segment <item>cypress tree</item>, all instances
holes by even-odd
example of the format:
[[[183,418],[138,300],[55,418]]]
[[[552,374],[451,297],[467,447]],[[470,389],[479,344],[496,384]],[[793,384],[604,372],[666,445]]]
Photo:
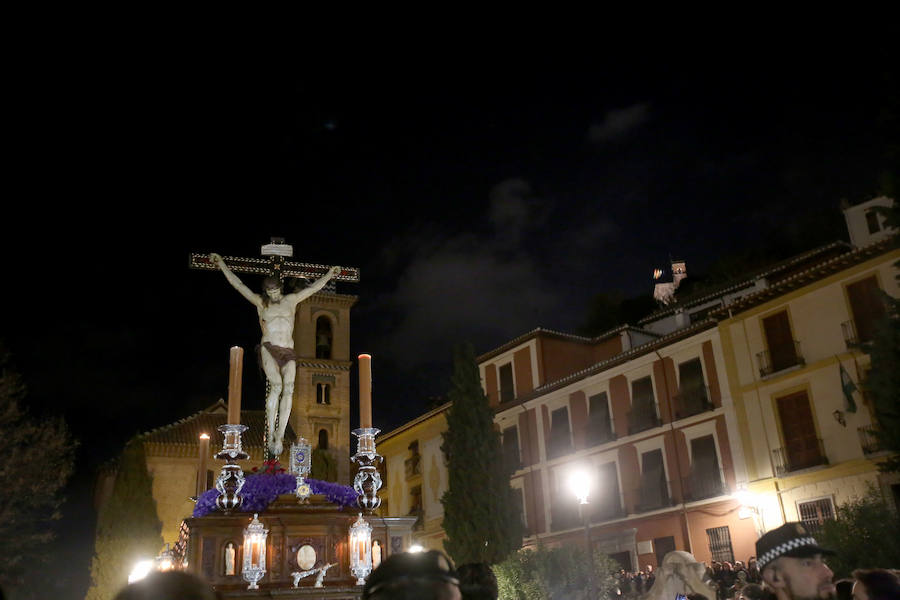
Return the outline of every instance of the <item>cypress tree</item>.
[[[509,471],[503,460],[499,433],[494,427],[493,412],[481,388],[479,375],[472,346],[466,345],[454,349],[454,368],[449,395],[452,405],[447,413],[448,430],[443,434],[442,450],[448,462],[449,487],[442,499],[444,510],[443,526],[448,538],[444,541],[445,549],[457,565],[476,561],[495,565],[521,547],[522,527],[518,504],[509,483]]]
[[[127,444],[122,456],[111,496],[99,512],[95,548],[91,569],[92,583],[85,600],[106,600],[113,597],[126,584],[129,573],[137,561],[155,558],[163,546],[161,527],[152,493],[152,479],[147,469],[143,444],[135,439]]]
[[[871,356],[871,369],[866,384],[873,402],[875,415],[879,425],[875,433],[882,448],[894,453],[879,464],[880,470],[890,472],[900,472],[900,341],[900,299],[884,294],[884,301],[886,309],[885,317],[877,326],[874,338],[869,349]],[[893,237],[893,248],[900,248],[900,202],[895,201],[891,209],[883,209],[878,211],[884,215],[886,226],[895,228],[897,232]],[[893,266],[900,272],[900,261],[896,261]],[[900,282],[900,273],[895,277]]]
[[[55,521],[59,519],[63,499],[63,489],[73,470],[75,444],[62,418],[45,415],[32,415],[24,406],[27,402],[25,386],[20,375],[9,366],[10,357],[0,343],[0,456],[4,457],[0,465],[0,489],[2,493],[0,516],[0,586],[8,592],[16,589],[24,595],[30,582],[52,557],[48,551],[48,543],[55,538]]]

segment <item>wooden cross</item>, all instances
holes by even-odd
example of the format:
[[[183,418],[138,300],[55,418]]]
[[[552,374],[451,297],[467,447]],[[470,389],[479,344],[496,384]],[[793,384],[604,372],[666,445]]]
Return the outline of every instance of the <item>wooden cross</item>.
[[[328,273],[331,267],[326,265],[288,261],[284,258],[292,256],[292,247],[284,243],[282,238],[272,238],[271,243],[262,247],[263,258],[249,258],[226,256],[222,257],[227,266],[235,273],[248,273],[276,277],[282,282],[287,277],[297,278],[318,279]],[[189,267],[193,269],[217,271],[220,269],[210,260],[209,254],[197,253],[191,253]],[[341,273],[335,276],[331,281],[359,282],[360,278],[359,268],[349,267],[342,267]]]

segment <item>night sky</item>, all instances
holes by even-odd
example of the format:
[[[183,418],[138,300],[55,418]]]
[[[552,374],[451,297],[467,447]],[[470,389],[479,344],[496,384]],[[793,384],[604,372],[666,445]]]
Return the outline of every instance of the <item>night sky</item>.
[[[866,59],[809,54],[801,58],[745,56],[711,63],[536,62],[523,65],[484,61],[476,67],[448,60],[399,65],[373,60],[338,67],[307,58],[288,68],[147,53],[98,61],[63,56],[39,69],[18,72],[10,166],[15,185],[7,187],[3,233],[5,308],[0,315],[0,337],[29,387],[30,410],[63,414],[80,445],[68,516],[59,547],[58,574],[74,598],[83,596],[94,519],[88,495],[96,465],[116,455],[128,437],[189,415],[226,396],[228,347],[252,348],[260,340],[255,310],[216,273],[187,270],[190,251],[254,257],[271,236],[285,237],[301,261],[360,267],[360,284],[339,284],[339,291],[360,296],[352,318],[351,354],[373,354],[375,425],[386,431],[425,411],[431,398],[447,393],[452,345],[470,341],[480,354],[538,326],[575,332],[584,321],[592,295],[617,290],[628,296],[651,293],[650,271],[673,257],[686,259],[689,276],[701,274],[719,258],[751,248],[800,249],[845,236],[838,202],[871,198],[885,172],[897,172],[897,75],[886,43],[868,48]],[[244,407],[262,409],[263,386],[251,358],[244,367]],[[260,278],[241,276],[254,289]]]

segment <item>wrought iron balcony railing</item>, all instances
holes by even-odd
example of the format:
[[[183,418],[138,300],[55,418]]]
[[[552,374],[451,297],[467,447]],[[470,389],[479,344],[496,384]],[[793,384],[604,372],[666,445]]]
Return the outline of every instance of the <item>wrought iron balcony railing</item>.
[[[604,502],[592,501],[592,508],[590,513],[592,522],[601,522],[624,517],[626,512],[617,493],[616,497],[610,501]]]
[[[421,475],[421,456],[417,454],[406,459],[404,463],[405,469],[405,475],[406,479],[410,479],[418,475]]]
[[[681,388],[675,398],[675,418],[678,419],[686,418],[700,413],[715,410],[710,398],[709,391],[707,386],[695,386],[687,388]]]
[[[727,488],[725,483],[723,470],[720,468],[717,470],[712,470],[692,469],[690,475],[684,479],[684,484],[683,489],[686,500],[692,501],[710,498],[723,495],[727,493]]]
[[[760,376],[765,377],[794,366],[805,365],[805,361],[801,353],[799,341],[793,341],[793,342],[771,347],[767,350],[757,353]]]
[[[661,426],[661,421],[657,413],[655,404],[652,405],[636,406],[627,414],[628,422],[628,430],[630,435],[656,427]]]
[[[849,320],[841,323],[841,328],[846,347],[849,349],[860,347],[860,341],[857,332],[855,324],[853,320]]]
[[[669,486],[667,481],[660,480],[653,482],[643,482],[638,489],[638,502],[634,509],[638,512],[644,512],[672,506],[673,502],[668,492]]]
[[[566,498],[555,498],[552,503],[551,508],[551,531],[557,531],[579,527],[582,523],[581,514],[577,500]]]
[[[587,430],[588,443],[593,446],[617,440],[617,436],[612,427],[612,423],[608,421],[601,421],[597,422],[590,422]]]
[[[862,426],[857,429],[861,447],[865,455],[873,454],[881,451],[882,449],[876,434],[876,427],[873,425],[868,425],[866,426]]]
[[[821,438],[805,438],[789,441],[785,447],[773,449],[773,458],[776,475],[781,476],[785,473],[827,464],[828,461]]]

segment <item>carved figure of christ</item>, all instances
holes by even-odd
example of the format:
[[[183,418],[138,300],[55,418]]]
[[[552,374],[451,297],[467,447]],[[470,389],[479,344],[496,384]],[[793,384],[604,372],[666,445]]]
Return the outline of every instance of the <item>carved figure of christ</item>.
[[[219,254],[211,253],[209,260],[221,270],[230,284],[245,298],[257,308],[262,334],[260,354],[263,369],[268,382],[268,393],[266,401],[269,453],[276,458],[282,453],[284,433],[290,416],[296,369],[296,357],[294,353],[293,331],[296,307],[299,303],[319,291],[334,277],[342,272],[342,267],[335,266],[311,285],[295,293],[283,294],[279,279],[267,277],[263,285],[264,295],[254,293],[234,274]]]

